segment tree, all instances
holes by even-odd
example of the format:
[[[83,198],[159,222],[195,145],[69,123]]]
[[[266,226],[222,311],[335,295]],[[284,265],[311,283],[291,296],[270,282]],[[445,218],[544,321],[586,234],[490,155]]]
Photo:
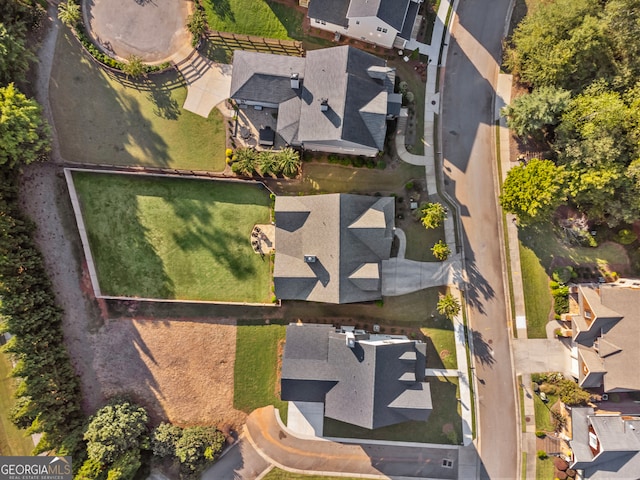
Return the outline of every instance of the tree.
[[[276,158],[274,153],[270,151],[262,151],[257,153],[257,158],[256,163],[262,177],[269,175],[272,176],[277,174],[277,167]]]
[[[146,71],[145,66],[140,56],[134,55],[130,55],[127,60],[123,65],[122,71],[124,72],[127,77],[138,78],[142,76],[146,76]]]
[[[80,6],[72,0],[68,0],[65,2],[61,2],[58,6],[58,19],[62,21],[66,26],[73,27],[80,22],[81,16]]]
[[[193,14],[187,17],[187,28],[192,35],[192,46],[197,47],[201,37],[207,32],[206,16],[203,10],[196,5],[196,9]]]
[[[544,86],[534,90],[531,94],[527,94],[517,97],[510,105],[503,108],[501,114],[508,117],[507,121],[509,128],[513,129],[519,137],[537,136],[544,131],[548,131],[560,122],[560,116],[568,106],[571,95],[569,91],[550,86]]]
[[[191,427],[183,430],[183,434],[176,444],[176,455],[180,462],[182,470],[188,474],[193,475],[198,473],[221,452],[225,441],[224,435],[214,427]]]
[[[447,244],[441,240],[440,240],[430,249],[435,258],[441,261],[443,261],[447,259],[451,253],[451,251]]]
[[[460,313],[461,309],[461,305],[458,299],[450,293],[445,294],[447,295],[440,295],[439,300],[437,304],[437,310],[439,314],[443,315],[447,318],[450,319],[454,317]]]
[[[578,91],[598,77],[612,78],[615,73],[612,53],[605,28],[599,17],[602,8],[597,0],[556,0],[542,3],[519,24],[512,37],[511,46],[505,50],[505,65],[525,82],[535,87],[554,86],[574,91]]]
[[[49,151],[49,129],[42,117],[40,106],[34,101],[29,99],[15,88],[15,84],[11,83],[5,87],[0,87],[0,165],[5,165],[13,167],[19,164],[28,164],[40,159]]]
[[[141,465],[141,456],[139,448],[126,452],[115,460],[107,472],[107,480],[132,480],[136,474]]]
[[[640,30],[640,0],[610,0],[605,3],[604,14],[604,20],[606,27],[606,31],[613,49],[617,72],[613,82],[617,88],[631,88],[640,75]]]
[[[421,216],[421,222],[425,228],[430,229],[438,228],[444,221],[447,213],[445,207],[440,203],[434,202],[436,203],[426,203],[422,205],[420,210]]]
[[[180,427],[167,423],[162,422],[153,432],[151,441],[153,454],[160,457],[175,456],[176,449],[176,445],[182,436],[183,431]]]
[[[292,178],[297,176],[300,171],[300,157],[298,152],[289,147],[287,147],[276,153],[276,163],[278,171],[282,173],[286,177]]]
[[[504,210],[517,216],[520,223],[524,225],[547,219],[556,208],[566,200],[565,186],[566,176],[564,168],[557,167],[552,161],[533,159],[526,165],[519,165],[510,169],[505,180],[500,197],[500,202]]]
[[[25,40],[26,29],[23,23],[0,23],[0,84],[5,85],[12,81],[17,81],[24,80],[24,75],[29,67],[29,63],[36,59],[31,51],[27,48]]]
[[[115,399],[99,410],[91,418],[83,439],[87,440],[87,450],[89,459],[97,461],[104,465],[110,465],[125,453],[138,450],[147,430],[148,414],[144,408],[122,399]]]
[[[238,148],[235,153],[236,160],[232,166],[233,172],[248,176],[253,175],[255,170],[256,156],[256,151],[250,148]]]

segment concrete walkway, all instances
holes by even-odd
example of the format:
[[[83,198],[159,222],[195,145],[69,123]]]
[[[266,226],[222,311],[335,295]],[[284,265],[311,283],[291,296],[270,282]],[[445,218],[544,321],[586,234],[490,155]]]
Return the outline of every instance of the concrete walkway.
[[[232,65],[215,63],[197,52],[187,61],[177,66],[187,85],[187,96],[183,108],[201,116],[207,118],[213,108],[229,98],[231,82]]]

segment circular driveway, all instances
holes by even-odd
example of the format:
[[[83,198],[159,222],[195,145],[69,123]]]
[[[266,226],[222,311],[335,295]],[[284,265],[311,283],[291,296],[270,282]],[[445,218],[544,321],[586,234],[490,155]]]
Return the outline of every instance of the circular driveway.
[[[125,59],[132,55],[138,55],[145,63],[157,63],[169,60],[182,49],[190,46],[191,37],[185,26],[192,4],[185,0],[83,0],[83,7],[86,26],[96,43],[105,51],[114,56]]]

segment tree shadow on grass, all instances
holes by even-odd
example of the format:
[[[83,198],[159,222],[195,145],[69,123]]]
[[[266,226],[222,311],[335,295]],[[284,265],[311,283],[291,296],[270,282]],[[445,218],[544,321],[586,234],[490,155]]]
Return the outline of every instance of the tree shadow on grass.
[[[155,115],[168,120],[177,120],[181,114],[181,110],[179,104],[172,95],[171,89],[167,87],[160,82],[149,80],[152,85],[146,98],[155,105],[154,112]]]
[[[231,7],[231,4],[229,0],[206,0],[211,6],[213,11],[220,19],[225,20],[231,22],[235,22],[235,15]],[[246,14],[250,14],[248,11]]]

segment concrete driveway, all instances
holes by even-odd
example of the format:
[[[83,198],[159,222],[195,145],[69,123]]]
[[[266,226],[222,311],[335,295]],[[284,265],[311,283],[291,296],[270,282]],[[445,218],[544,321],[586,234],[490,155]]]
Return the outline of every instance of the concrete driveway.
[[[270,463],[265,460],[253,447],[249,441],[245,438],[241,437],[239,441],[219,460],[202,474],[201,480],[219,480],[223,479],[234,480],[254,480],[263,472],[270,467]],[[155,480],[164,480],[162,479],[152,479]]]
[[[89,32],[99,46],[108,53],[121,59],[125,59],[132,55],[138,55],[145,63],[158,63],[173,59],[176,54],[188,47],[188,51],[192,50],[190,45],[191,37],[186,28],[186,19],[193,8],[193,3],[185,0],[84,0],[82,3],[84,19]]]

